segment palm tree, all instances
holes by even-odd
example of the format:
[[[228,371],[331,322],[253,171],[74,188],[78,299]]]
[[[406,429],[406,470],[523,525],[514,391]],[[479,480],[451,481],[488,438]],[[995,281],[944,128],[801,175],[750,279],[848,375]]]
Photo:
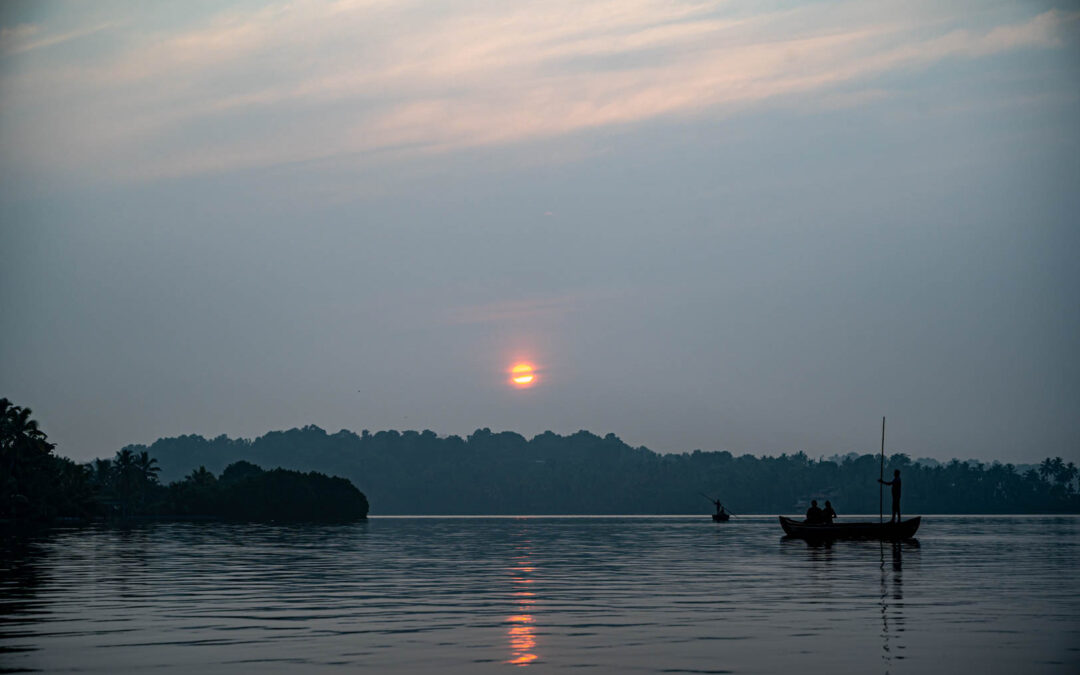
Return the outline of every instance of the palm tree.
[[[99,504],[109,510],[115,509],[117,505],[116,498],[116,478],[112,460],[97,458],[90,465],[90,481]]]
[[[157,463],[157,459],[149,456],[148,452],[144,450],[135,457],[134,464],[137,474],[139,490],[138,491],[140,510],[145,510],[153,492],[158,485],[158,474],[161,470]]]
[[[217,479],[213,473],[207,470],[204,466],[200,466],[181,482],[172,484],[171,488],[175,489],[181,500],[186,506],[187,512],[200,515],[213,513],[218,501]]]
[[[1073,463],[1066,464],[1060,457],[1046,459],[1039,465],[1039,472],[1048,483],[1052,477],[1055,484],[1068,488],[1077,474],[1077,469]]]
[[[118,451],[113,461],[115,479],[118,497],[121,503],[122,515],[126,516],[130,514],[130,509],[138,484],[140,472],[136,464],[136,456],[130,449],[124,448]]]
[[[151,458],[146,450],[139,452],[135,459],[135,465],[141,474],[143,479],[146,483],[155,484],[159,481],[157,474],[161,471],[156,458]]]
[[[204,487],[205,486],[212,486],[216,484],[216,478],[214,474],[206,469],[205,466],[200,466],[197,470],[193,471],[190,475],[185,478],[185,482],[188,482],[196,486]]]
[[[1050,458],[1046,458],[1041,463],[1038,469],[1039,474],[1045,481],[1050,482],[1050,480],[1056,473],[1055,461]]]
[[[46,442],[46,434],[40,430],[38,422],[30,418],[32,411],[28,408],[12,405],[8,398],[0,399],[0,446],[5,449],[16,448],[22,448],[38,452],[51,450],[52,446]]]
[[[1061,468],[1060,480],[1065,486],[1067,491],[1071,492],[1073,489],[1073,482],[1080,473],[1080,469],[1072,462],[1069,462]]]
[[[48,480],[42,480],[54,446],[47,441],[46,434],[40,429],[36,420],[31,419],[32,411],[28,408],[13,405],[10,400],[3,398],[0,402],[0,465],[3,469],[4,478],[0,482],[1,498],[0,511],[15,514],[19,505],[30,504],[32,508],[43,508],[44,504],[35,504],[32,498],[42,496],[48,487]]]
[[[94,475],[94,481],[103,489],[108,487],[112,481],[113,475],[112,459],[95,459],[91,467]]]

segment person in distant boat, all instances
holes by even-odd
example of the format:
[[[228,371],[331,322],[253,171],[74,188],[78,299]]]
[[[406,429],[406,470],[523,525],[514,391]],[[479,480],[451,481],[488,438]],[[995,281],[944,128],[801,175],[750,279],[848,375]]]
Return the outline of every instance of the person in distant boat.
[[[805,524],[819,524],[824,522],[823,512],[816,500],[812,500],[810,508],[806,511]]]
[[[879,478],[879,483],[891,486],[892,500],[892,514],[890,522],[900,522],[901,518],[900,502],[901,498],[901,489],[902,485],[900,475],[900,469],[894,470],[894,477],[892,481],[884,481]]]
[[[838,517],[829,500],[826,500],[824,508],[822,512],[822,516],[823,520],[826,524],[832,524],[834,519],[834,518]]]
[[[713,502],[716,508],[716,515],[721,517],[726,515],[725,509],[719,500],[709,500]]]

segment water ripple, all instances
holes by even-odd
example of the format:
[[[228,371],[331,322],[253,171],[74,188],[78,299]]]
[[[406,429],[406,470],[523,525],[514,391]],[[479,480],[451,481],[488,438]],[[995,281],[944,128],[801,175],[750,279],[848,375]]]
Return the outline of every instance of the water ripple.
[[[712,673],[807,671],[906,673],[949,672],[975,668],[989,672],[1076,672],[1080,667],[1080,596],[1074,576],[1080,557],[1080,519],[1071,517],[927,518],[918,543],[841,542],[825,547],[782,538],[774,518],[740,518],[720,526],[700,517],[662,518],[379,518],[353,526],[263,526],[198,523],[150,524],[141,527],[61,529],[28,537],[7,536],[0,551],[0,672],[27,670],[112,673],[120,670],[301,672],[342,668],[467,673],[520,667],[631,672]]]

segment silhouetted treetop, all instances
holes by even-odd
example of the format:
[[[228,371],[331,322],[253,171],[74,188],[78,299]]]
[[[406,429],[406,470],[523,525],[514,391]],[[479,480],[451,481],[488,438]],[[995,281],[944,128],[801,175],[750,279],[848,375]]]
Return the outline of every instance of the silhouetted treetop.
[[[249,453],[253,443],[220,436],[210,441],[192,435],[158,441],[151,450],[141,446],[125,446],[111,459],[99,459],[83,466],[53,454],[53,445],[31,417],[31,411],[0,398],[0,519],[35,522],[62,518],[209,517],[225,519],[291,521],[303,520],[348,521],[366,517],[369,506],[366,498],[349,480],[313,472],[304,473],[285,469],[266,471],[251,462],[237,461],[226,467],[219,478],[201,463],[186,476],[164,487],[159,481],[158,452],[215,459],[222,453]],[[326,438],[326,433],[316,427],[307,427],[299,432],[313,438]]]
[[[251,441],[221,439],[194,441],[188,449],[171,438],[144,448],[160,460],[164,476],[179,477],[201,465],[218,472],[235,460],[347,476],[373,500],[380,513],[420,514],[611,513],[695,513],[703,508],[698,492],[720,495],[726,505],[741,513],[799,512],[810,498],[829,499],[846,514],[878,511],[878,456],[867,452],[817,462],[801,451],[775,457],[735,456],[726,451],[659,454],[644,447],[631,447],[612,433],[600,436],[584,430],[565,436],[548,431],[529,439],[515,432],[480,428],[463,439],[458,436],[441,437],[430,431],[364,431],[359,435],[345,430],[332,434],[312,425],[298,429],[272,432]],[[935,466],[913,463],[907,454],[898,453],[889,458],[888,471],[898,468],[905,473],[905,507],[913,513],[1080,512],[1075,466],[1048,459],[1037,472],[1018,473],[1010,466],[955,461]]]

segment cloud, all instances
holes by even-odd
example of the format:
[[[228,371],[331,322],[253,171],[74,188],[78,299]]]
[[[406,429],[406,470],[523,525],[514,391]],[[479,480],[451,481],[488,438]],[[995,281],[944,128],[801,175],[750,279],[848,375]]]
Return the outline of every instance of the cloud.
[[[63,35],[43,36],[40,26],[4,29],[0,44],[25,66],[1,79],[0,148],[9,159],[40,171],[133,180],[218,172],[338,157],[370,162],[388,153],[407,155],[522,142],[665,117],[724,114],[768,99],[832,97],[833,105],[853,105],[887,95],[871,81],[883,72],[924,67],[949,58],[978,58],[1014,49],[1059,47],[1061,24],[1073,18],[1052,10],[1018,22],[980,28],[955,27],[960,18],[927,14],[922,21],[888,3],[878,17],[855,5],[828,3],[780,12],[759,13],[725,2],[664,2],[657,0],[550,1],[525,3],[484,3],[436,10],[421,2],[299,0],[252,11],[229,11],[208,18],[193,28],[173,33],[130,30],[120,51],[89,60],[35,62],[31,50],[105,28],[109,21]],[[837,88],[854,84],[867,90],[837,97]]]
[[[105,30],[113,26],[112,21],[61,33],[42,35],[42,26],[33,24],[22,24],[12,27],[6,27],[0,28],[0,53],[14,55],[58,45]]]
[[[41,30],[41,26],[30,24],[20,24],[15,26],[7,26],[0,28],[0,51],[7,53],[12,53],[18,51],[32,40]]]

